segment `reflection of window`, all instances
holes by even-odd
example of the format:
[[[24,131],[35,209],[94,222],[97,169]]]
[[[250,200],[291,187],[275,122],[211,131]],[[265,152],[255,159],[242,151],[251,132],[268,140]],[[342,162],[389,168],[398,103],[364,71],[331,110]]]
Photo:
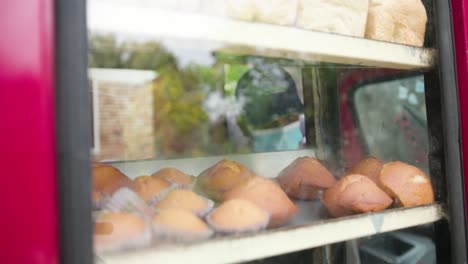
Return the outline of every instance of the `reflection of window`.
[[[428,149],[426,108],[424,92],[424,81],[423,76],[417,76],[408,78],[382,82],[365,85],[357,89],[354,96],[354,104],[362,138],[368,149],[370,155],[373,155],[385,160],[401,160],[415,164],[426,165]]]

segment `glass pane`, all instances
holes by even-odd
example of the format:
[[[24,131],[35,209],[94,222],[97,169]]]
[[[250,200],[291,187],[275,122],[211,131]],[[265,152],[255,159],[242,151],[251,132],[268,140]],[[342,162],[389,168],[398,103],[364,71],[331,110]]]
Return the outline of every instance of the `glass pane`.
[[[94,244],[97,256],[106,262],[125,254],[137,262],[148,261],[144,256],[167,258],[180,257],[208,259],[212,262],[283,263],[359,263],[350,261],[350,244],[354,243],[354,251],[360,263],[415,263],[419,261],[434,261],[434,236],[418,239],[413,231],[387,232],[442,219],[439,190],[431,182],[441,182],[437,175],[431,174],[429,129],[431,125],[426,115],[427,73],[433,50],[421,48],[424,34],[414,39],[380,39],[385,42],[364,39],[368,14],[367,1],[357,1],[345,9],[360,10],[351,21],[362,26],[361,33],[334,26],[331,20],[315,21],[308,8],[317,8],[325,17],[335,5],[324,1],[319,6],[309,1],[274,1],[267,4],[260,1],[162,1],[92,0],[89,6],[89,77],[92,117],[92,126]],[[421,247],[417,254],[412,251],[420,241]]]

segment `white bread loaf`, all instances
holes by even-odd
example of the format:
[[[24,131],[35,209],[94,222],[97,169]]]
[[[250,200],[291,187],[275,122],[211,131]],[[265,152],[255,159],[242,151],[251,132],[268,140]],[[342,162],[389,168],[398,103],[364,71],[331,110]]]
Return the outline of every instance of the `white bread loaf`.
[[[255,5],[256,11],[255,20],[261,22],[280,25],[292,25],[295,23],[298,4],[298,0],[255,0]]]
[[[249,21],[253,21],[256,12],[255,5],[255,0],[227,0],[225,1],[226,9],[226,13],[229,17],[241,20]]]
[[[423,46],[426,27],[427,17],[426,11],[424,6],[420,0],[370,0],[369,11],[365,37],[372,39],[399,43],[416,46]]]
[[[309,30],[314,30],[334,33],[359,37],[363,37],[365,33],[366,22],[368,9],[369,0],[299,0],[299,4],[298,9],[296,25],[301,28]]]
[[[201,12],[205,14],[222,17],[226,17],[227,16],[226,11],[226,5],[225,0],[201,0]]]
[[[298,3],[298,0],[226,0],[226,12],[229,17],[247,21],[255,21],[280,25],[292,25],[295,23]]]

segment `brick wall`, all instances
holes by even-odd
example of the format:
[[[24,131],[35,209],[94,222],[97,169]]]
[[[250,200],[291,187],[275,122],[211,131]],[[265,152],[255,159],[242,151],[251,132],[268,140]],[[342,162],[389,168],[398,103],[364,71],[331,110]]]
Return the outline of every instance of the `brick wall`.
[[[155,156],[154,141],[153,114],[153,99],[151,89],[151,84],[143,85],[133,85],[114,82],[100,81],[97,86],[99,105],[99,112],[97,116],[99,119],[99,127],[100,149],[95,155],[95,160],[130,160],[151,158]]]

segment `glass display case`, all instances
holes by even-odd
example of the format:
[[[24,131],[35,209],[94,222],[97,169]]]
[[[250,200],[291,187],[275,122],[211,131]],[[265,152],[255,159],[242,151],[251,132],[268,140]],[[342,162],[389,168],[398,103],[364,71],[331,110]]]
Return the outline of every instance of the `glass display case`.
[[[459,101],[450,2],[426,0],[397,1],[365,0],[354,1],[262,0],[90,0],[69,2],[55,1],[55,131],[60,258],[62,263],[361,263],[466,263],[465,197],[460,128]]]

